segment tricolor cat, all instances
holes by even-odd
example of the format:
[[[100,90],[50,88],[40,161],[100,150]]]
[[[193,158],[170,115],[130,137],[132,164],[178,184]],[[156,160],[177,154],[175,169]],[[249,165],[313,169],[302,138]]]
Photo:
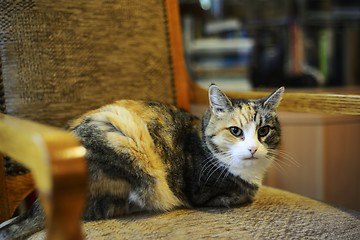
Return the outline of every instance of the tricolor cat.
[[[276,156],[281,134],[280,126],[276,113],[285,88],[280,88],[265,98],[255,100],[235,99],[228,98],[216,85],[211,85],[208,90],[210,106],[201,120],[190,114],[173,106],[157,102],[147,101],[121,100],[89,112],[72,122],[70,129],[80,140],[87,150],[87,161],[89,173],[89,188],[86,208],[83,216],[84,220],[93,220],[114,218],[140,211],[167,211],[180,207],[192,207],[201,206],[224,207],[238,206],[252,201],[261,183],[265,172]],[[31,226],[43,227],[43,223],[31,223],[31,219],[41,219],[39,207],[35,205],[35,209],[25,222],[25,227],[20,223],[1,230],[3,234],[17,228],[24,234],[32,231]]]

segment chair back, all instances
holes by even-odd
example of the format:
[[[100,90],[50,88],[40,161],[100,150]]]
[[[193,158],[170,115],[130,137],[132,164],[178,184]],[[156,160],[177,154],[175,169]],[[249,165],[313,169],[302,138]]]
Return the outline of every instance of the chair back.
[[[53,1],[39,0],[30,1],[19,0],[0,4],[0,53],[2,70],[0,84],[0,109],[5,113],[47,124],[62,127],[71,119],[89,110],[120,99],[140,99],[155,100],[178,105],[177,96],[176,76],[173,64],[176,60],[171,48],[171,22],[167,18],[169,14],[176,15],[177,8],[176,1],[142,0],[105,1],[89,0],[74,1],[66,0]],[[168,9],[168,5],[175,6],[175,9]]]
[[[44,0],[3,1],[0,5],[0,112],[57,127],[65,127],[68,121],[87,111],[120,99],[154,100],[176,105],[189,110],[189,98],[187,77],[183,57],[178,4],[176,0],[133,0],[111,1],[83,0],[76,1],[68,0],[50,1]],[[34,186],[31,184],[19,192],[13,183],[22,185],[18,177],[4,176],[4,170],[0,167],[0,185],[3,190],[0,195],[0,221],[10,217],[17,205]],[[32,177],[26,174],[22,178],[29,182]],[[3,166],[1,158],[0,165]]]

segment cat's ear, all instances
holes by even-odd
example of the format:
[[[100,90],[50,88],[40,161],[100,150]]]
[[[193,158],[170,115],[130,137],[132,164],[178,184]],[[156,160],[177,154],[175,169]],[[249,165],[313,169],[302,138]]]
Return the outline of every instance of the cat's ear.
[[[211,84],[208,90],[209,100],[210,106],[213,113],[216,114],[228,111],[232,109],[233,107],[232,103],[231,102],[227,96],[214,84]]]
[[[278,107],[279,106],[282,99],[285,88],[283,87],[281,87],[275,91],[267,97],[266,96],[263,100],[263,107],[264,107],[270,110],[274,110],[275,111]]]

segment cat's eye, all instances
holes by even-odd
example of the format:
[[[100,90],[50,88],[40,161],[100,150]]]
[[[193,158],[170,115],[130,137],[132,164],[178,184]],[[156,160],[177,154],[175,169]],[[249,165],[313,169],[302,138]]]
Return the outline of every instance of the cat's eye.
[[[243,131],[238,127],[233,126],[229,128],[230,133],[236,137],[239,137],[243,135]]]
[[[264,127],[260,127],[258,130],[258,133],[259,137],[264,137],[269,133],[270,129],[270,127],[268,126],[262,126]]]

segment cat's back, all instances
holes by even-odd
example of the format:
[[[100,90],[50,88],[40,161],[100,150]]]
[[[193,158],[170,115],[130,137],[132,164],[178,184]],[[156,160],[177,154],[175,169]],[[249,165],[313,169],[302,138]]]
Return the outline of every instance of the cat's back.
[[[90,119],[93,115],[96,118],[103,118],[103,122],[104,120],[110,121],[114,118],[119,118],[125,120],[134,120],[134,118],[139,118],[146,124],[152,127],[156,124],[160,127],[164,128],[169,127],[174,127],[172,123],[182,124],[180,127],[194,125],[194,121],[198,121],[193,116],[186,112],[172,105],[167,104],[159,102],[151,101],[122,100],[120,100],[110,104],[106,105],[94,110],[88,112],[84,114],[70,123],[70,129],[74,129],[83,122]]]
[[[189,140],[189,138],[197,128],[200,120],[186,112],[172,105],[153,101],[120,100],[113,103],[88,112],[70,123],[70,128],[82,141],[85,147],[101,149],[101,145],[114,149],[125,147],[132,150],[136,146],[131,146],[131,142],[136,143],[139,148],[139,143],[144,144],[153,145],[157,148],[153,149],[159,154],[163,161],[167,162],[172,154],[177,154],[183,150],[184,146]]]
[[[134,201],[141,208],[166,210],[182,204],[184,199],[182,191],[184,182],[182,178],[187,158],[186,145],[196,129],[198,120],[188,113],[173,106],[157,102],[145,101],[122,100],[89,112],[72,122],[70,128],[79,138],[87,150],[87,155],[90,177],[90,195],[97,196],[105,192],[109,192],[113,195],[118,195],[111,186],[115,184],[117,189],[125,189],[130,202]]]

